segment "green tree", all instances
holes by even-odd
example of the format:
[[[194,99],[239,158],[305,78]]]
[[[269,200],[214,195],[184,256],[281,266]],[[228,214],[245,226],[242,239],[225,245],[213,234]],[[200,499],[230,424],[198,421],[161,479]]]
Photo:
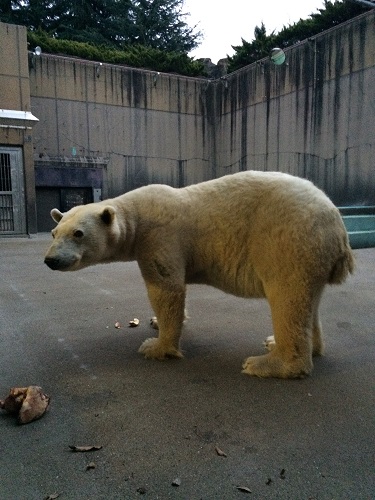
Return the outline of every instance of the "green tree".
[[[199,45],[201,33],[196,31],[196,26],[192,28],[184,21],[187,15],[182,11],[184,0],[30,0],[18,1],[0,0],[0,20],[26,25],[30,31],[41,29],[56,38],[107,45],[113,48],[123,48],[133,44],[142,45],[163,50],[187,53]]]
[[[324,0],[324,7],[311,14],[308,19],[300,20],[292,25],[285,27],[277,34],[273,32],[269,35],[266,34],[266,30],[263,23],[260,28],[256,26],[254,34],[255,38],[250,43],[242,39],[242,46],[232,46],[236,53],[228,58],[229,62],[228,68],[228,72],[232,72],[242,67],[269,55],[272,48],[277,47],[285,48],[324,31],[344,22],[370,9],[370,8],[350,0],[336,1]]]
[[[130,0],[121,1],[122,6],[118,6],[119,2],[115,0],[108,1],[104,0],[61,0],[55,2],[55,7],[60,9],[58,16],[58,23],[53,33],[56,38],[114,46],[118,43],[115,35],[115,31],[119,25],[119,14],[115,13],[115,7],[119,7],[119,11],[124,17],[124,21],[128,20],[128,9],[124,9],[124,4],[130,5]]]
[[[4,22],[22,24],[33,30],[38,29],[51,29],[56,18],[57,9],[55,3],[47,0],[12,1],[6,0],[0,0],[0,20]]]
[[[0,20],[4,22],[11,23],[18,23],[19,15],[21,11],[22,7],[22,1],[4,0],[0,0]]]
[[[254,32],[254,39],[252,42],[248,42],[242,38],[242,45],[233,47],[236,53],[232,58],[229,58],[230,63],[234,68],[232,70],[242,67],[267,56],[272,48],[273,46],[274,35],[273,31],[268,37],[266,33],[266,28],[263,22],[262,22],[260,27],[256,26]]]
[[[188,53],[199,45],[199,41],[202,36],[200,32],[194,33],[196,26],[192,28],[183,20],[188,15],[182,12],[184,0],[137,0],[133,2],[133,18],[135,29],[135,35],[132,42],[137,42],[144,45],[165,50],[169,50]]]

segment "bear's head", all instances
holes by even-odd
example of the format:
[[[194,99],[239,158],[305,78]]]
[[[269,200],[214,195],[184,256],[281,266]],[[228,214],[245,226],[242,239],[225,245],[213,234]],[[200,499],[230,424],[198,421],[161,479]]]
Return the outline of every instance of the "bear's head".
[[[68,271],[78,270],[91,265],[112,261],[120,234],[120,229],[115,207],[111,205],[106,205],[100,202],[75,207],[63,214],[55,207],[50,213],[57,226],[52,231],[53,241],[45,256],[44,262],[53,270]]]

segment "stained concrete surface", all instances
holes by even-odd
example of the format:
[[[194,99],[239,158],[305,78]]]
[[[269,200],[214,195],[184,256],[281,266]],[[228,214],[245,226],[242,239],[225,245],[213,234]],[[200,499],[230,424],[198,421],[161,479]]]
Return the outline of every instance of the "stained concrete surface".
[[[241,363],[246,356],[263,353],[262,341],[271,331],[270,313],[266,301],[238,299],[208,287],[191,286],[188,291],[189,319],[184,329],[182,343],[185,359],[163,362],[144,360],[137,350],[142,341],[156,332],[147,325],[152,314],[136,263],[99,266],[72,273],[53,272],[44,265],[43,256],[50,236],[43,234],[31,239],[0,239],[0,396],[4,397],[12,386],[40,385],[51,397],[50,411],[41,419],[24,426],[17,425],[14,418],[0,412],[0,498],[5,500],[42,499],[58,492],[60,499],[241,499],[369,499],[375,496],[374,457],[375,249],[356,250],[357,271],[343,286],[327,288],[321,308],[327,355],[316,360],[313,375],[303,380],[256,379],[241,374]],[[87,453],[72,453],[68,445],[102,445],[102,450]],[[135,317],[141,319],[139,328],[127,328],[127,322]],[[221,449],[227,456],[219,456],[214,447]],[[123,325],[119,330],[114,327],[116,320]],[[91,461],[96,467],[86,470]]]

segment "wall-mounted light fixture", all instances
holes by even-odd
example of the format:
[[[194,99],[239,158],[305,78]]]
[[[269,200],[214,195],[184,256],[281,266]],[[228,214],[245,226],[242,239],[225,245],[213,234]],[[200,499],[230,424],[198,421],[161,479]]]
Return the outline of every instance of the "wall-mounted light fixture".
[[[100,71],[102,66],[102,62],[101,62],[97,64],[96,69],[96,76],[99,77],[100,75]]]
[[[36,46],[33,52],[29,52],[29,67],[31,68],[35,68],[35,64],[36,58],[40,56],[42,54],[42,50],[40,46]]]
[[[283,64],[285,62],[286,58],[285,52],[280,48],[275,48],[271,50],[270,58],[273,63],[278,66]]]

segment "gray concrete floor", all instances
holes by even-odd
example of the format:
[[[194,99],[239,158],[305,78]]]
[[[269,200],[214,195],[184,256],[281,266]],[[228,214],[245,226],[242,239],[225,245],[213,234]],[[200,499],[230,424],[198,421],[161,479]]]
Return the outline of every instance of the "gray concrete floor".
[[[182,342],[185,359],[162,362],[145,360],[136,352],[142,341],[155,333],[148,325],[151,312],[142,280],[136,263],[99,266],[73,273],[52,272],[42,263],[49,236],[44,234],[32,239],[0,239],[0,322],[1,328],[0,397],[4,397],[12,386],[39,385],[52,397],[49,412],[38,421],[22,426],[2,411],[0,415],[0,498],[6,500],[41,499],[58,492],[63,499],[205,499],[369,499],[375,497],[374,458],[375,249],[356,250],[357,272],[342,286],[327,289],[321,307],[327,354],[316,361],[312,376],[304,380],[290,381],[252,378],[241,374],[241,363],[246,356],[263,353],[262,341],[271,331],[270,313],[266,301],[244,301],[207,287],[193,286],[188,289],[188,309],[191,317],[185,327]],[[102,450],[89,453],[72,453],[68,445],[102,445]],[[129,329],[126,323],[135,317],[140,318],[140,327]],[[226,457],[216,454],[216,446],[226,453]],[[116,320],[125,325],[120,330],[114,327]],[[85,469],[89,462],[95,462],[95,469]],[[240,491],[237,486],[247,487],[251,493]],[[171,485],[177,478],[180,486]]]

